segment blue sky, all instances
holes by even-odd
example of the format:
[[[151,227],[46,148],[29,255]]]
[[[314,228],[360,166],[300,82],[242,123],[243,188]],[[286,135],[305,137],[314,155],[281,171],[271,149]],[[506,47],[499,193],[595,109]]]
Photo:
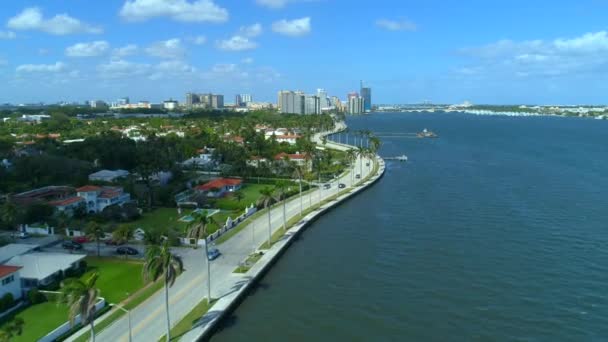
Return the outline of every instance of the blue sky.
[[[156,102],[170,98],[182,100],[186,91],[223,93],[230,103],[236,93],[251,93],[258,101],[276,101],[276,92],[281,89],[297,89],[311,92],[324,87],[330,94],[345,98],[348,91],[357,90],[360,79],[372,86],[374,103],[410,103],[430,100],[439,103],[456,103],[468,100],[475,103],[598,104],[608,103],[605,82],[608,71],[608,0],[556,1],[467,1],[451,2],[432,0],[405,1],[287,0],[58,0],[34,1],[18,0],[3,3],[0,15],[0,103],[75,101],[98,99],[110,101],[123,96]]]

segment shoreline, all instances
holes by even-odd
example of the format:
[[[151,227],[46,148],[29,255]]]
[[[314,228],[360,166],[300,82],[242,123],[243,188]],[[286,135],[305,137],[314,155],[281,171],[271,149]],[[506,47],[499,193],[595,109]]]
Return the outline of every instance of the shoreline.
[[[371,174],[358,185],[347,189],[342,194],[338,193],[336,198],[327,202],[308,214],[286,232],[283,239],[277,242],[243,275],[244,281],[231,293],[217,300],[211,308],[199,321],[198,326],[181,336],[180,341],[208,341],[219,328],[224,318],[234,311],[256,284],[271,268],[299,235],[312,223],[326,213],[367,189],[381,179],[385,172],[385,161],[376,154],[374,162],[375,173]],[[336,130],[323,134],[324,137],[346,129],[346,125]],[[355,146],[335,143],[336,145],[344,147],[348,146],[353,148]],[[328,145],[334,143],[328,141]]]

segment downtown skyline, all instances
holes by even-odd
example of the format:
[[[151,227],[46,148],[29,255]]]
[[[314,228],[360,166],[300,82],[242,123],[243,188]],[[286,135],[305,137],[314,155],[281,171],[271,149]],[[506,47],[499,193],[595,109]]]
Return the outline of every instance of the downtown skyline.
[[[325,90],[344,99],[347,93],[357,90],[361,79],[374,89],[374,103],[409,103],[429,100],[438,103],[459,103],[469,99],[474,103],[507,104],[511,103],[550,104],[607,104],[601,83],[607,71],[608,36],[602,14],[608,7],[608,3],[590,0],[556,7],[544,0],[531,5],[522,1],[489,5],[480,1],[440,6],[436,0],[429,3],[388,1],[354,4],[345,1],[301,0],[257,0],[235,1],[209,0],[113,0],[90,4],[19,1],[5,4],[0,20],[0,80],[4,85],[0,103],[79,101],[98,99],[110,100],[124,96],[156,102],[171,98],[182,100],[187,91],[221,93],[231,98],[234,94],[251,93],[257,100],[275,102],[278,89]]]

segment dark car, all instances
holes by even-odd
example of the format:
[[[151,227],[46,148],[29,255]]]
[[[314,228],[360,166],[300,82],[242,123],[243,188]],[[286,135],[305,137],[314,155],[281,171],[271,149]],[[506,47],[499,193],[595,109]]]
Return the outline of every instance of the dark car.
[[[361,175],[360,174],[356,174],[356,178],[359,179],[361,178]]]
[[[122,255],[135,255],[139,254],[139,251],[136,249],[132,247],[126,246],[121,246],[116,249],[116,253]]]
[[[323,185],[324,189],[330,189],[331,188],[331,184],[328,183]]]
[[[341,183],[337,186],[341,189],[342,189],[346,187],[347,186],[343,183]]]
[[[61,244],[64,249],[73,250],[79,250],[83,248],[82,244],[72,241],[65,241]]]
[[[220,253],[218,249],[216,248],[212,248],[210,249],[209,249],[207,254],[208,256],[208,260],[213,260],[219,257],[220,255]]]

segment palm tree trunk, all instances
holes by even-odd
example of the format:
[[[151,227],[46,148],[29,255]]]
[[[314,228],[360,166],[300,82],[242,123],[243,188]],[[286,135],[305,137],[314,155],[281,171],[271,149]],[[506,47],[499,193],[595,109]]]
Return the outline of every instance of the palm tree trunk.
[[[287,229],[286,222],[286,202],[287,198],[286,197],[283,201],[283,231],[286,232],[286,227]]]
[[[271,234],[272,236],[271,229],[271,212],[270,214],[271,208],[269,207],[267,207],[268,213],[268,249],[270,249],[271,241]]]
[[[208,289],[208,297],[207,295],[208,300],[208,304],[212,303],[211,302],[211,281],[210,266],[210,262],[208,254],[208,245],[206,237],[205,239],[205,255],[207,267]]]
[[[300,218],[302,217],[303,211],[303,207],[302,190],[302,181],[300,176],[299,181],[299,188],[300,206]]]
[[[167,280],[165,278],[164,290],[165,288],[165,304],[166,316],[167,330],[166,337],[166,341],[169,342],[171,338],[170,335],[170,331],[171,327],[170,323],[169,306],[169,297]]]
[[[91,320],[90,325],[90,336],[91,342],[95,342],[95,337],[94,322],[94,316]]]

